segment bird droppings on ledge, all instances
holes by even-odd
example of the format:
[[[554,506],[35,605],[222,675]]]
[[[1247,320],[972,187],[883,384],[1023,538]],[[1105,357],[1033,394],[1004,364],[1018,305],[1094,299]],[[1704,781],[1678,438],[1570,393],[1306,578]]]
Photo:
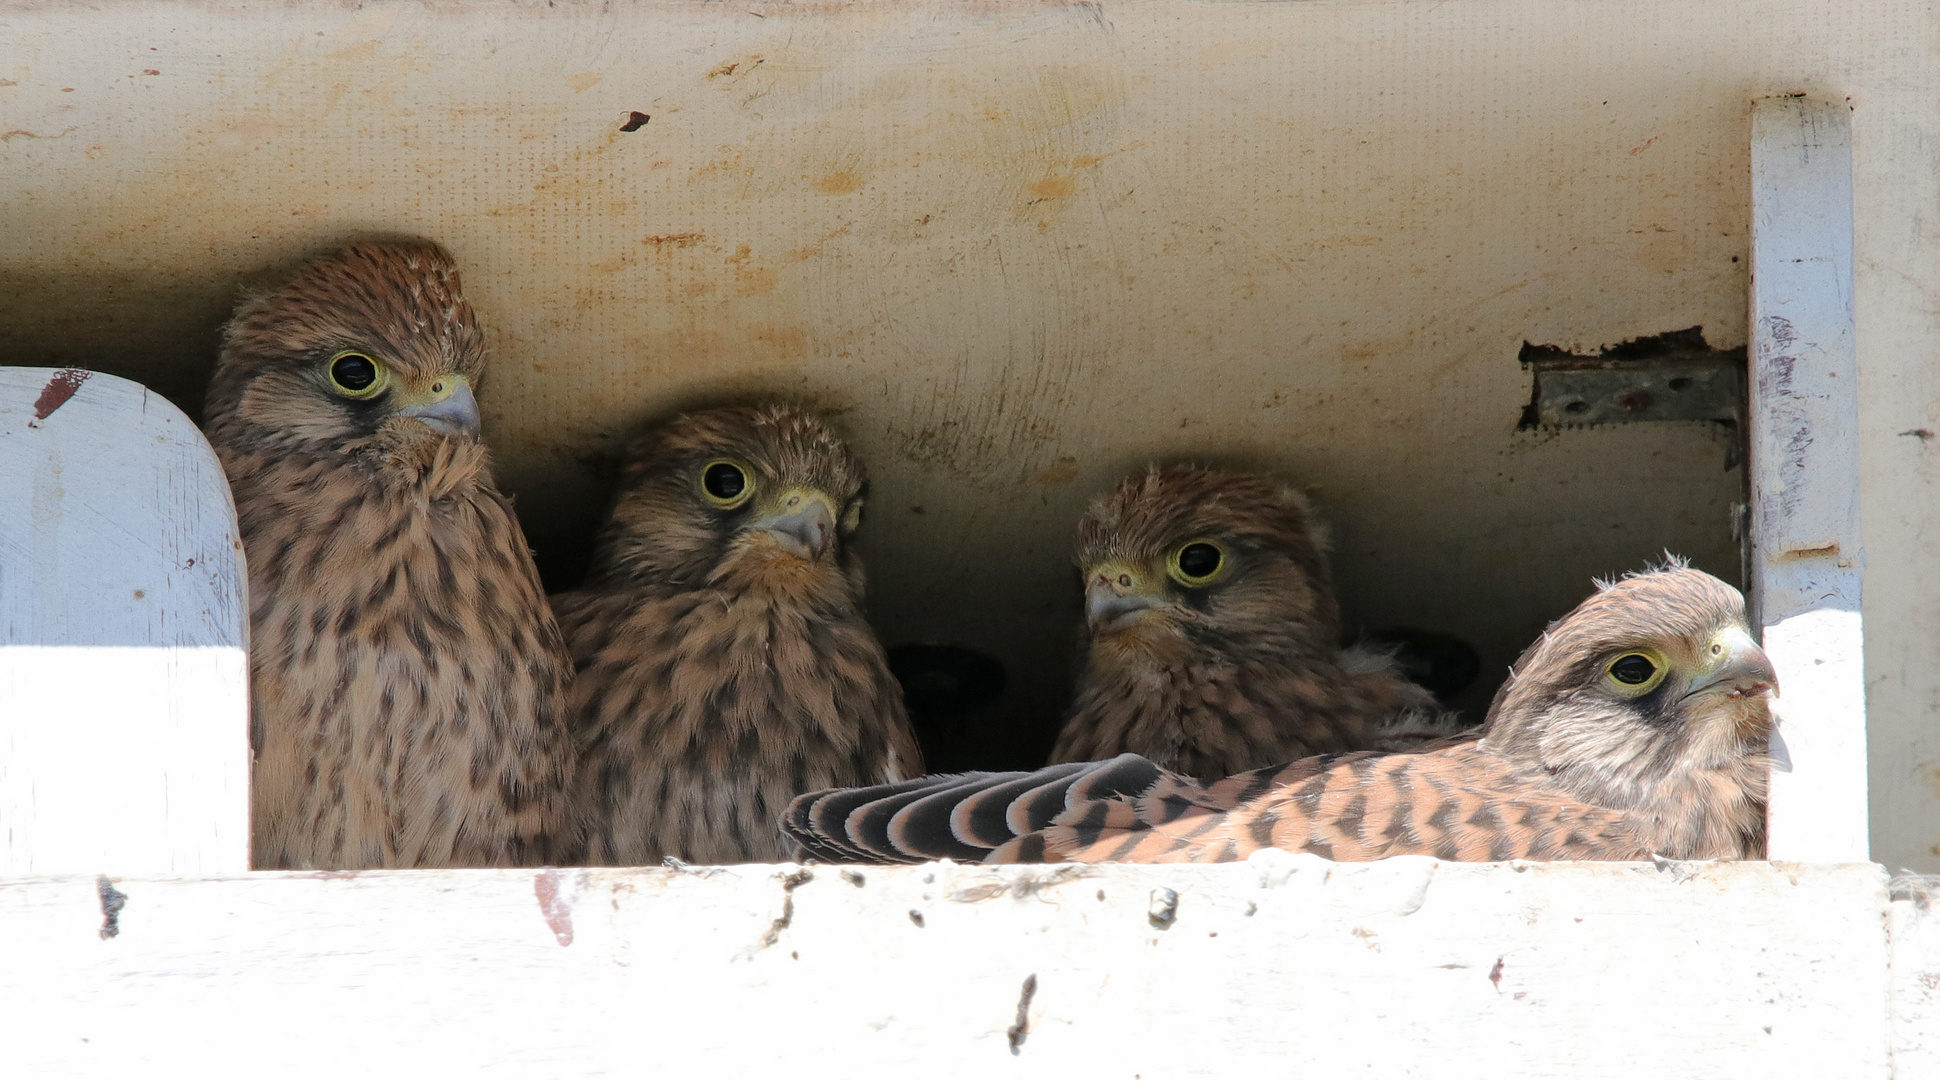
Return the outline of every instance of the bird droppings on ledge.
[[[783,906],[780,915],[775,917],[759,942],[741,958],[746,958],[775,944],[783,931],[791,927],[795,909],[793,894],[795,889],[814,880],[813,871],[800,867],[792,872],[775,875],[781,881],[783,892]]]
[[[1082,866],[1064,865],[1050,870],[1030,870],[1020,873],[1002,875],[961,888],[950,894],[949,899],[961,903],[979,903],[1007,894],[1019,900],[1031,897],[1051,888],[1087,876]]]
[[[922,912],[917,909],[909,909],[908,916],[911,922],[919,928],[925,927],[925,918]]]
[[[1174,923],[1177,914],[1178,896],[1176,891],[1168,887],[1160,887],[1152,890],[1148,911],[1148,920],[1152,926],[1161,929],[1167,929]]]
[[[572,918],[572,898],[562,893],[560,886],[564,874],[558,870],[545,870],[535,876],[533,884],[534,892],[543,918],[560,946],[570,946],[575,938]]]
[[[120,936],[119,916],[128,899],[127,895],[117,890],[110,879],[106,875],[97,877],[97,888],[103,919],[102,924],[98,932],[100,939],[105,941]]]
[[[1006,1033],[1010,1050],[1013,1056],[1020,1055],[1022,1045],[1029,1035],[1029,1009],[1037,989],[1037,975],[1033,973],[1025,978],[1022,985],[1014,1023],[1008,1028]]]
[[[1489,980],[1499,994],[1501,981],[1505,963],[1505,958],[1499,955],[1488,975]]]
[[[1716,864],[1717,860],[1682,860],[1668,859],[1653,853],[1650,859],[1658,872],[1670,874],[1674,882],[1682,884],[1696,878],[1704,870]]]
[[[850,869],[844,869],[841,873],[841,877],[846,881],[852,885],[859,888],[864,887],[866,883],[865,875],[861,871]]]

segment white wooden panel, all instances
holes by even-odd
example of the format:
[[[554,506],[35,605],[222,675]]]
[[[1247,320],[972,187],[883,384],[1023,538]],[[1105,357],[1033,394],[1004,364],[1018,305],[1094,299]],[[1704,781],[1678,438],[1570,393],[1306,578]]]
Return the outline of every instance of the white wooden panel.
[[[1859,535],[1860,460],[1852,281],[1853,221],[1850,110],[1846,103],[1775,97],[1755,102],[1752,115],[1752,348],[1750,352],[1750,455],[1752,498],[1752,602],[1781,682],[1779,711],[1792,768],[1774,774],[1770,818],[1770,851],[1774,858],[1853,862],[1868,858],[1867,764],[1861,601],[1863,555]]]
[[[0,935],[11,944],[0,992],[10,1067],[24,1075],[129,1076],[192,1062],[210,1076],[253,1071],[272,1061],[279,1077],[339,1076],[348,1063],[386,1075],[641,1076],[685,1065],[722,1077],[1185,1077],[1286,1076],[1883,1078],[1887,1075],[1885,873],[1873,866],[1453,865],[1417,857],[1349,867],[1279,853],[1222,867],[987,868],[939,865],[891,870],[751,866],[724,870],[499,871],[260,874],[213,880],[118,878],[117,935],[103,939],[103,890],[93,877],[0,883]],[[1175,919],[1162,929],[1149,917],[1155,889],[1176,892]]]
[[[1940,878],[1904,875],[1894,881],[1888,922],[1891,957],[1892,1054],[1895,1080],[1933,1080],[1940,1077],[1940,903]]]
[[[124,379],[75,371],[0,367],[0,873],[72,873],[112,867],[133,872],[218,872],[247,869],[248,780],[245,576],[233,509],[221,465],[192,423],[167,401]]]

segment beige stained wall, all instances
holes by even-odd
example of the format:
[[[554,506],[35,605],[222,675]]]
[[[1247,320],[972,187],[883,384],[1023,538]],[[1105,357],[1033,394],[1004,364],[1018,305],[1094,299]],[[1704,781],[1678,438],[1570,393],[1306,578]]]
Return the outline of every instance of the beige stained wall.
[[[1048,742],[1065,686],[1078,602],[1067,537],[1086,500],[1149,459],[1187,459],[1266,467],[1308,485],[1338,532],[1337,574],[1352,627],[1421,626],[1460,634],[1483,653],[1486,682],[1599,575],[1635,568],[1667,548],[1737,578],[1727,437],[1701,425],[1638,425],[1544,434],[1513,431],[1529,385],[1515,358],[1523,340],[1583,348],[1700,324],[1719,347],[1745,343],[1748,102],[1800,91],[1853,102],[1875,858],[1940,869],[1940,631],[1933,377],[1940,17],[1926,4],[1492,0],[1276,3],[511,3],[1,3],[0,26],[0,362],[89,365],[140,379],[193,408],[236,290],[305,254],[369,233],[431,235],[454,249],[498,350],[485,401],[487,429],[535,546],[556,578],[569,578],[600,508],[603,462],[640,423],[692,404],[756,394],[790,395],[833,415],[871,465],[875,494],[867,529],[874,617],[887,641],[960,641],[1001,657],[1013,686],[987,727],[999,765]]]

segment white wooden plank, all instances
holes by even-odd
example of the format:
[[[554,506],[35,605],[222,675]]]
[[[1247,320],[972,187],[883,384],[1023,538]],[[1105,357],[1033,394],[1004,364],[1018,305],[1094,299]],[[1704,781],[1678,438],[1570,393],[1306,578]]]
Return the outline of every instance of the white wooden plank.
[[[1770,815],[1770,852],[1774,858],[1853,862],[1869,858],[1866,737],[1861,602],[1864,561],[1859,532],[1858,388],[1852,293],[1852,190],[1850,110],[1846,103],[1775,97],[1754,103],[1752,118],[1752,267],[1749,434],[1752,499],[1752,600],[1766,649],[1780,674],[1779,714],[1792,768],[1774,774]]]
[[[1887,1076],[1885,874],[1874,866],[1454,865],[1416,858],[1343,866],[1277,852],[1249,863],[1215,867],[986,868],[942,865],[886,870],[793,869],[391,872],[115,879],[117,935],[103,938],[103,891],[94,877],[0,882],[0,938],[10,942],[0,997],[11,1069],[23,1075],[126,1076],[188,1061],[213,1076],[253,1070],[272,1060],[283,1077],[338,1076],[347,1063],[385,1075],[602,1076],[700,1065],[716,1076],[1158,1077],[1335,1074],[1456,1077]],[[1155,888],[1177,892],[1176,918],[1162,929],[1147,915]]]
[[[1895,1080],[1933,1080],[1940,1077],[1940,902],[1940,878],[1904,875],[1894,880],[1888,922],[1891,959],[1892,1059]]]
[[[247,869],[248,803],[246,581],[233,508],[221,466],[193,424],[167,401],[124,379],[51,369],[0,368],[0,874],[89,872],[108,867],[137,872],[222,872]]]

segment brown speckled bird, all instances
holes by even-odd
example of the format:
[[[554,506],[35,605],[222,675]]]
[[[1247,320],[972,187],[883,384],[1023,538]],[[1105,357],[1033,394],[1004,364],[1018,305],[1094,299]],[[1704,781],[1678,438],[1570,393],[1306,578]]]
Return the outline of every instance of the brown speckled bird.
[[[487,362],[485,345],[449,254],[429,243],[364,243],[310,263],[275,290],[243,304],[228,327],[206,402],[206,430],[232,482],[246,552],[252,605],[253,862],[262,868],[345,868],[538,864],[577,844],[567,818],[572,746],[563,706],[570,664],[517,520],[495,486],[473,396]]]
[[[828,861],[911,862],[943,857],[991,862],[1085,861],[1210,862],[1238,860],[1267,846],[1354,862],[1412,853],[1459,861],[1757,857],[1762,851],[1774,669],[1750,637],[1739,592],[1710,575],[1675,564],[1605,586],[1525,651],[1496,697],[1483,732],[1410,753],[1318,756],[1201,785],[1129,753],[1111,761],[1054,766],[1037,772],[928,777],[899,785],[810,794],[791,804],[782,827],[813,855]]]
[[[700,864],[792,859],[794,855],[772,824],[790,799],[803,791],[836,785],[893,781],[922,773],[920,756],[882,648],[863,616],[863,572],[852,542],[863,500],[864,467],[823,423],[786,404],[719,408],[682,417],[642,437],[631,450],[586,586],[554,598],[578,670],[573,695],[581,755],[579,793],[591,825],[592,861],[612,865],[651,865],[669,856]]]
[[[1200,468],[1154,467],[1096,501],[1079,525],[1075,557],[1086,586],[1086,610],[1078,693],[1051,757],[1052,763],[1101,760],[1125,753],[1139,754],[1159,766],[1206,780],[1311,754],[1386,747],[1417,729],[1448,733],[1431,694],[1405,679],[1377,652],[1341,649],[1339,611],[1326,558],[1327,537],[1300,491],[1258,476]]]

